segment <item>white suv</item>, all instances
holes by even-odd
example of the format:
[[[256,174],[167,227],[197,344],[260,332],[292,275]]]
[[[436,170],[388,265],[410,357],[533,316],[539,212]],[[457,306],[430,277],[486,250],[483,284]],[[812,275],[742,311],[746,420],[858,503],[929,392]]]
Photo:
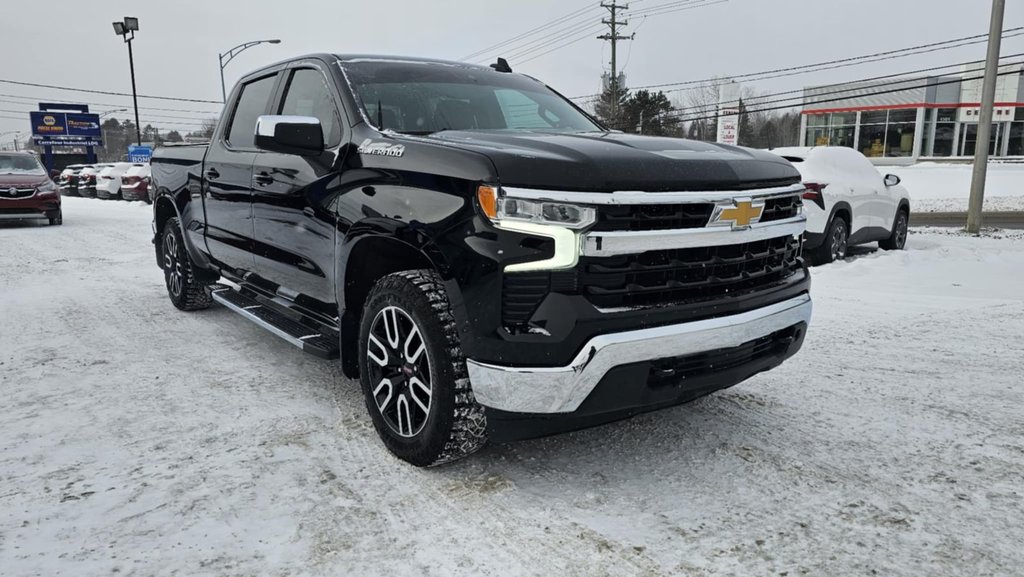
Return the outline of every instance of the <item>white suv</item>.
[[[96,181],[96,198],[107,199],[119,198],[121,194],[121,176],[134,165],[126,162],[119,162],[108,166],[98,173]]]
[[[878,241],[880,248],[888,250],[899,250],[905,247],[910,215],[910,200],[908,192],[900,183],[899,177],[892,175],[883,176],[867,158],[857,151],[846,147],[810,147],[806,148],[776,148],[772,152],[790,161],[800,172],[807,190],[804,194],[804,209],[807,216],[807,225],[804,250],[817,265],[845,258],[848,246]]]

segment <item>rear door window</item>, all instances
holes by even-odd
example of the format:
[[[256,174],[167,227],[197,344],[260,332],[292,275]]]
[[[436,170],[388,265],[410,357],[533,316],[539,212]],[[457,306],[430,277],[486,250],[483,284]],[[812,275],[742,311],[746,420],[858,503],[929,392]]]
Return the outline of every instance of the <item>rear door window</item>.
[[[255,149],[255,128],[258,117],[265,114],[275,85],[276,75],[271,75],[254,81],[244,85],[232,118],[228,133],[227,142],[233,149]]]

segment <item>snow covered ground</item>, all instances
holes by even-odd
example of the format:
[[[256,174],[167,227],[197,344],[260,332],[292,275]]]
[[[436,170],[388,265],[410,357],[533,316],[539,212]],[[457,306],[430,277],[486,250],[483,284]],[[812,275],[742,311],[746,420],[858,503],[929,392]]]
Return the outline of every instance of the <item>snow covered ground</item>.
[[[916,212],[966,212],[969,198],[973,166],[968,164],[920,163],[909,167],[882,166],[877,169],[884,174],[895,174],[900,176],[912,199],[912,209]],[[1024,211],[1024,163],[989,163],[984,211]]]
[[[803,352],[784,367],[696,403],[585,432],[488,449],[467,461],[436,470],[416,470],[388,456],[372,429],[356,384],[342,377],[334,363],[307,356],[221,307],[190,315],[175,310],[166,298],[149,239],[149,211],[145,205],[68,198],[63,227],[0,227],[0,576],[411,575],[798,575],[973,576],[1019,574],[1024,564],[1024,382],[1024,237],[970,238],[948,230],[912,233],[906,253],[871,253],[814,271],[815,318]]]

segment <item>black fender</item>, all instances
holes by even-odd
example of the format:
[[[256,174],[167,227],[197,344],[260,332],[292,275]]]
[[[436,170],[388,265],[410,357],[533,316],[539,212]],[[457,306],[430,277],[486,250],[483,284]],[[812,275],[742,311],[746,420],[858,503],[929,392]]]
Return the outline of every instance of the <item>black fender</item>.
[[[839,201],[834,204],[831,210],[825,226],[824,232],[820,233],[805,233],[804,250],[812,250],[818,247],[822,244],[837,213],[844,210],[849,216],[849,220],[848,224],[852,227],[852,217],[853,213],[852,208],[846,201]]]
[[[209,258],[205,242],[205,215],[202,205],[201,195],[202,179],[200,172],[202,165],[201,161],[184,166],[180,163],[156,160],[152,164],[152,185],[155,189],[153,204],[153,221],[154,243],[158,264],[162,266],[159,238],[167,220],[177,217],[182,227],[182,235],[186,249],[194,264],[200,269],[212,270],[214,268]]]
[[[358,376],[358,352],[357,348],[359,325],[365,301],[376,282],[386,275],[405,270],[430,269],[437,271],[443,278],[449,278],[450,267],[445,255],[440,252],[426,231],[412,223],[383,218],[368,218],[353,225],[345,235],[338,235],[336,250],[338,266],[336,270],[335,290],[339,311],[342,367],[346,375],[354,378]],[[455,283],[445,283],[451,300],[458,299],[458,289]]]

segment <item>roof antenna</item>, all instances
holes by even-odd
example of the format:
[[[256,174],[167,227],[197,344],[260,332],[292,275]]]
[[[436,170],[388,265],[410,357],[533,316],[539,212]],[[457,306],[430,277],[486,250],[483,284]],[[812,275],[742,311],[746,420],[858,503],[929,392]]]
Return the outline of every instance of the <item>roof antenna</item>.
[[[489,66],[498,72],[505,73],[511,73],[513,72],[506,59],[499,57],[495,63]]]

